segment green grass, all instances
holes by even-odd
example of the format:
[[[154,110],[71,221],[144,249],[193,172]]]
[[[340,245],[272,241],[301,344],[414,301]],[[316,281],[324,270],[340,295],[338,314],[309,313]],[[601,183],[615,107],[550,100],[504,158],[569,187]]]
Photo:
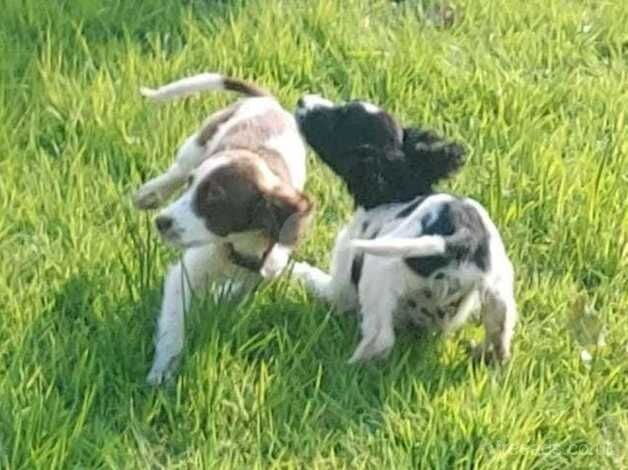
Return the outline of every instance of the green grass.
[[[628,4],[619,0],[455,1],[458,11],[452,28],[429,24],[429,5],[406,2],[341,0],[291,1],[109,1],[107,8],[94,1],[4,0],[0,8],[0,468],[151,468],[625,468],[628,464],[628,138]],[[388,361],[355,368],[345,363],[357,340],[356,318],[335,316],[294,282],[284,280],[264,287],[250,302],[228,308],[199,298],[188,318],[188,339],[181,373],[172,385],[155,391],[143,385],[152,355],[153,321],[159,306],[164,268],[178,255],[158,243],[147,216],[133,210],[129,195],[140,183],[167,167],[178,144],[212,111],[235,99],[227,94],[209,94],[164,106],[151,105],[138,98],[138,85],[155,85],[199,71],[221,71],[253,80],[275,91],[289,109],[304,92],[371,99],[410,122],[428,125],[464,142],[471,149],[468,164],[446,188],[482,200],[500,227],[517,270],[517,297],[521,315],[512,364],[504,368],[473,368],[465,354],[463,342],[482,333],[472,326],[453,338],[420,340],[403,333]],[[296,256],[327,267],[334,234],[351,213],[350,201],[341,184],[310,155],[309,192],[317,205],[316,221]],[[590,344],[599,330],[605,332],[605,345],[593,349]],[[584,346],[594,355],[591,364],[579,359]]]

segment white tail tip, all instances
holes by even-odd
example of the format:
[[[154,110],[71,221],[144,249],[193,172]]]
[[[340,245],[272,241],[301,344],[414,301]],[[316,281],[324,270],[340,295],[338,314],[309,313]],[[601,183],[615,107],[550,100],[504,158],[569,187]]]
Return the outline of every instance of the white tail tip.
[[[162,94],[159,90],[146,87],[140,87],[139,91],[142,96],[153,101],[164,101],[168,98]]]
[[[422,236],[415,238],[385,238],[370,240],[358,239],[351,242],[353,249],[375,256],[407,257],[418,256],[429,256],[441,254],[445,253],[445,240],[440,236]]]

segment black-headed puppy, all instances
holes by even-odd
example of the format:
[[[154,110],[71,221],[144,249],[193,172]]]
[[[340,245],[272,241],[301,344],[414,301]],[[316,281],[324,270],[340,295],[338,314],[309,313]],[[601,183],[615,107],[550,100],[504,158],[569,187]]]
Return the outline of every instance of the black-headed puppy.
[[[345,182],[357,208],[351,222],[341,230],[336,239],[330,275],[305,263],[295,263],[294,272],[318,296],[331,302],[340,310],[359,309],[361,316],[362,339],[349,362],[363,361],[388,353],[395,341],[395,326],[405,322],[449,332],[460,326],[476,311],[480,312],[486,334],[485,342],[473,351],[475,356],[502,362],[509,360],[517,312],[513,291],[514,273],[498,231],[484,208],[477,201],[434,191],[434,183],[449,176],[463,164],[464,149],[430,131],[400,126],[393,116],[370,103],[356,101],[337,105],[314,94],[299,99],[296,116],[302,134],[321,159]]]

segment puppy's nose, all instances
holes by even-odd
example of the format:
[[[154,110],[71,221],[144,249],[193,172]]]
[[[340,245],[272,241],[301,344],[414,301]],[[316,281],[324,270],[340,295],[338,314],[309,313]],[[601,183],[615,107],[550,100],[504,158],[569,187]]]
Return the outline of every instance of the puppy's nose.
[[[159,216],[155,218],[155,224],[158,230],[163,233],[167,231],[172,227],[173,223],[173,219],[170,217],[162,215]]]

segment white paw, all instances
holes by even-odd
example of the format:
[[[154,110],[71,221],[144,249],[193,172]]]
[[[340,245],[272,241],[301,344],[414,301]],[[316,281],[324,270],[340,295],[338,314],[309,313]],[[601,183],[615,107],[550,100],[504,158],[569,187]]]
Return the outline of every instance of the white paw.
[[[173,356],[164,360],[156,360],[146,378],[146,383],[150,386],[158,386],[167,382],[173,378],[178,368],[178,356]]]
[[[289,254],[284,254],[282,253],[272,257],[268,257],[261,268],[260,273],[264,279],[268,279],[269,280],[274,279],[281,274],[288,263],[289,259]]]
[[[305,262],[295,262],[292,266],[292,272],[291,270],[292,277],[302,282],[311,289],[317,292],[321,290],[322,286],[327,285],[330,281],[330,276]]]
[[[469,341],[467,348],[473,362],[481,364],[494,364],[505,365],[510,359],[510,352],[503,352],[497,351],[489,342],[484,342],[480,344],[476,344],[472,341]]]
[[[268,254],[260,271],[263,278],[268,279],[273,279],[279,276],[287,266],[290,260],[290,256],[292,249],[279,243],[275,243]]]
[[[162,198],[160,193],[156,189],[152,187],[148,184],[145,184],[134,194],[133,198],[133,202],[136,208],[143,210],[154,209],[160,206],[162,202]]]
[[[348,362],[350,364],[362,363],[372,359],[386,357],[392,348],[394,341],[394,337],[381,334],[380,335],[366,339],[366,338],[362,340],[351,357]]]

